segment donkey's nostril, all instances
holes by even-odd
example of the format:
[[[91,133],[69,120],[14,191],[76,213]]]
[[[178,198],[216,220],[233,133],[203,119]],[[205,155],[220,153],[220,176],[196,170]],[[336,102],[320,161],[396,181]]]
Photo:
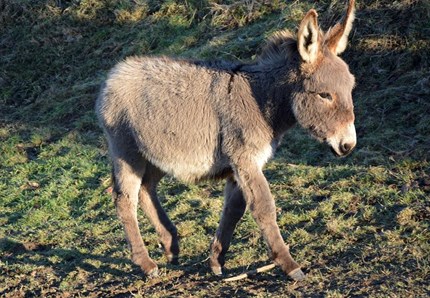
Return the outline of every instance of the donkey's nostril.
[[[351,152],[354,147],[354,144],[350,143],[344,143],[340,145],[340,151],[345,155]]]

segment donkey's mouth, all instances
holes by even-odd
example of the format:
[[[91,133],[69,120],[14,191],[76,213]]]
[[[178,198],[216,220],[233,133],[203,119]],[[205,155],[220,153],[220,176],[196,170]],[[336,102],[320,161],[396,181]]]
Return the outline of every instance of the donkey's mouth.
[[[334,148],[330,146],[330,149],[334,156],[339,157],[343,157],[344,155],[339,154]]]

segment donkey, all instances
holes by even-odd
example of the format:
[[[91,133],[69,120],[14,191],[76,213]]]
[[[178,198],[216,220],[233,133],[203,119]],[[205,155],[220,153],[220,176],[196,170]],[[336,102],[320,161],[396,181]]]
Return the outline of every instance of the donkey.
[[[286,31],[277,32],[268,42],[258,59],[249,63],[210,62],[160,57],[132,57],[116,65],[110,72],[96,103],[97,115],[106,135],[113,166],[113,197],[118,215],[123,225],[134,262],[149,276],[157,275],[158,267],[150,257],[141,237],[137,219],[138,204],[143,209],[158,233],[168,261],[177,264],[179,255],[178,232],[157,199],[156,188],[161,178],[167,174],[187,183],[212,178],[226,178],[225,200],[219,226],[211,244],[209,265],[215,274],[221,275],[234,229],[247,207],[250,211],[267,243],[272,261],[294,280],[302,280],[305,276],[290,254],[288,245],[284,243],[276,219],[275,204],[262,169],[275,150],[287,130],[297,122],[319,141],[326,142],[337,156],[344,156],[351,152],[356,144],[352,95],[355,80],[347,65],[338,55],[345,50],[354,17],[354,0],[349,0],[346,16],[326,33],[319,29],[316,10],[311,9],[302,20],[296,36]]]

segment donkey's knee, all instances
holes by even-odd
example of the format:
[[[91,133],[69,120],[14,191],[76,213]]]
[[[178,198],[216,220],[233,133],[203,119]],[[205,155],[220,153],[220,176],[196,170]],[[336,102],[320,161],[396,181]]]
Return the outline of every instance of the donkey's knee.
[[[119,192],[118,191],[114,189],[112,193],[112,196],[118,216],[123,223],[126,222],[137,220],[137,215],[135,214],[137,211],[137,203],[135,199],[131,197],[127,194]]]
[[[229,217],[231,220],[232,221],[237,221],[241,219],[245,211],[246,207],[246,202],[243,200],[239,201],[238,199],[238,201],[233,204],[233,203],[230,205],[225,207],[223,211],[223,216]]]

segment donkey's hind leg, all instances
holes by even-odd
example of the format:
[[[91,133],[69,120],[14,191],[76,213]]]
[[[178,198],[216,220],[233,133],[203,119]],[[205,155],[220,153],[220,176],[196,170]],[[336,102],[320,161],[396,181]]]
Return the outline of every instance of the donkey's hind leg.
[[[166,256],[169,262],[176,264],[178,263],[179,248],[177,230],[173,223],[170,220],[159,202],[156,191],[157,184],[165,174],[160,170],[148,162],[146,169],[145,174],[142,180],[142,184],[140,189],[139,196],[140,205],[151,222],[154,226],[160,238],[160,240],[164,248]]]
[[[141,183],[145,170],[146,160],[139,154],[137,150],[133,150],[132,142],[122,137],[117,137],[114,143],[113,139],[109,142],[111,155],[114,169],[113,173],[114,181],[113,197],[118,215],[125,230],[126,238],[132,253],[132,261],[142,269],[146,275],[152,276],[157,274],[158,268],[155,262],[150,258],[147,250],[143,242],[138,225],[137,214],[138,196]]]
[[[211,247],[210,265],[213,272],[218,275],[222,275],[222,268],[225,262],[225,255],[228,250],[235,227],[238,222],[244,214],[246,207],[246,202],[243,196],[242,192],[233,178],[228,178],[225,189],[225,200],[220,223],[215,236],[212,242]]]

